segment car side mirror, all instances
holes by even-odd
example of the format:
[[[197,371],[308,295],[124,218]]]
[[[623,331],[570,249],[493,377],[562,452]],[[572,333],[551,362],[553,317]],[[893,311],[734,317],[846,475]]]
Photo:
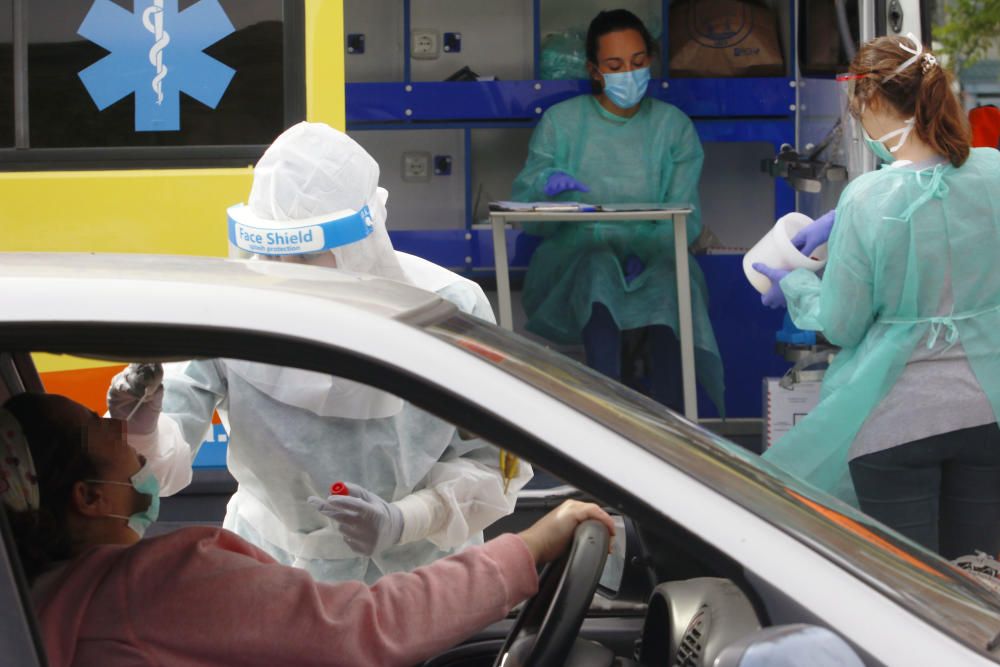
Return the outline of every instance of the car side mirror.
[[[616,527],[616,535],[612,539],[611,552],[608,557],[598,585],[598,593],[604,598],[629,601],[646,601],[656,582],[647,564],[645,549],[635,523],[627,517],[619,515],[611,515]]]
[[[837,634],[825,628],[806,624],[791,624],[764,628],[748,635],[722,650],[713,662],[713,667],[792,667],[803,665],[814,667],[864,667],[864,663],[851,646]]]

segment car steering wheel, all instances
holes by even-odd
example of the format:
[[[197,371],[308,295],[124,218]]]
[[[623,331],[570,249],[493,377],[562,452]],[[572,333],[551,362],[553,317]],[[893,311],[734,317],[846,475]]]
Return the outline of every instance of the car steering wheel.
[[[577,526],[569,554],[546,566],[540,578],[538,592],[528,601],[518,617],[494,663],[494,667],[555,667],[563,665],[577,637],[600,579],[608,553],[610,536],[607,527],[597,520],[587,520]]]

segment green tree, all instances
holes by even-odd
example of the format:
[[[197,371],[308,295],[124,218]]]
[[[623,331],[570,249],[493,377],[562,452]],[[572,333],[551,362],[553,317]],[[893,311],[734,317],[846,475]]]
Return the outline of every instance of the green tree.
[[[956,73],[982,59],[1000,38],[1000,0],[951,0],[943,5],[944,22],[934,28],[934,39],[942,44],[938,51],[947,56],[950,65]]]

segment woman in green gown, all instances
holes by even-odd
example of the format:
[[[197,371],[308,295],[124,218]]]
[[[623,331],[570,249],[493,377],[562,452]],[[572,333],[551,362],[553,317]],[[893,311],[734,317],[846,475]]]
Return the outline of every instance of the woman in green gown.
[[[950,558],[980,549],[992,554],[1000,552],[1000,376],[1000,272],[995,268],[1000,251],[1000,153],[991,148],[970,148],[970,133],[949,76],[914,36],[878,38],[862,46],[843,80],[850,85],[848,109],[861,125],[868,147],[885,162],[881,169],[858,176],[842,193],[828,242],[829,256],[822,278],[801,268],[790,273],[765,267],[775,285],[771,299],[785,300],[797,327],[820,331],[841,350],[824,377],[820,404],[764,455],[766,459],[851,503],[910,538]]]
[[[657,51],[656,43],[640,20],[626,9],[599,13],[588,29],[586,51],[594,92],[556,104],[544,114],[532,136],[527,162],[513,184],[513,199],[523,201],[553,200],[593,203],[690,203],[696,209],[687,219],[688,238],[692,243],[701,233],[698,186],[703,160],[701,145],[691,120],[674,106],[646,97],[650,61]],[[531,259],[522,299],[528,318],[527,329],[559,344],[584,343],[588,364],[615,379],[621,379],[622,330],[643,329],[649,362],[647,377],[651,396],[678,411],[682,409],[677,292],[673,227],[670,221],[638,221],[634,222],[538,223],[524,225],[527,232],[545,237]],[[696,261],[690,263],[697,377],[721,412],[724,388],[722,366],[707,310],[708,295],[704,277]]]

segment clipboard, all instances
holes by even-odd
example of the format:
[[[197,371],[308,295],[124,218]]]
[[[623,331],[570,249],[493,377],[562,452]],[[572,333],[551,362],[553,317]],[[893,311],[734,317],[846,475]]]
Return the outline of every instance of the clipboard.
[[[504,212],[597,212],[602,210],[602,206],[577,202],[530,202],[497,201],[489,203],[489,210]]]

